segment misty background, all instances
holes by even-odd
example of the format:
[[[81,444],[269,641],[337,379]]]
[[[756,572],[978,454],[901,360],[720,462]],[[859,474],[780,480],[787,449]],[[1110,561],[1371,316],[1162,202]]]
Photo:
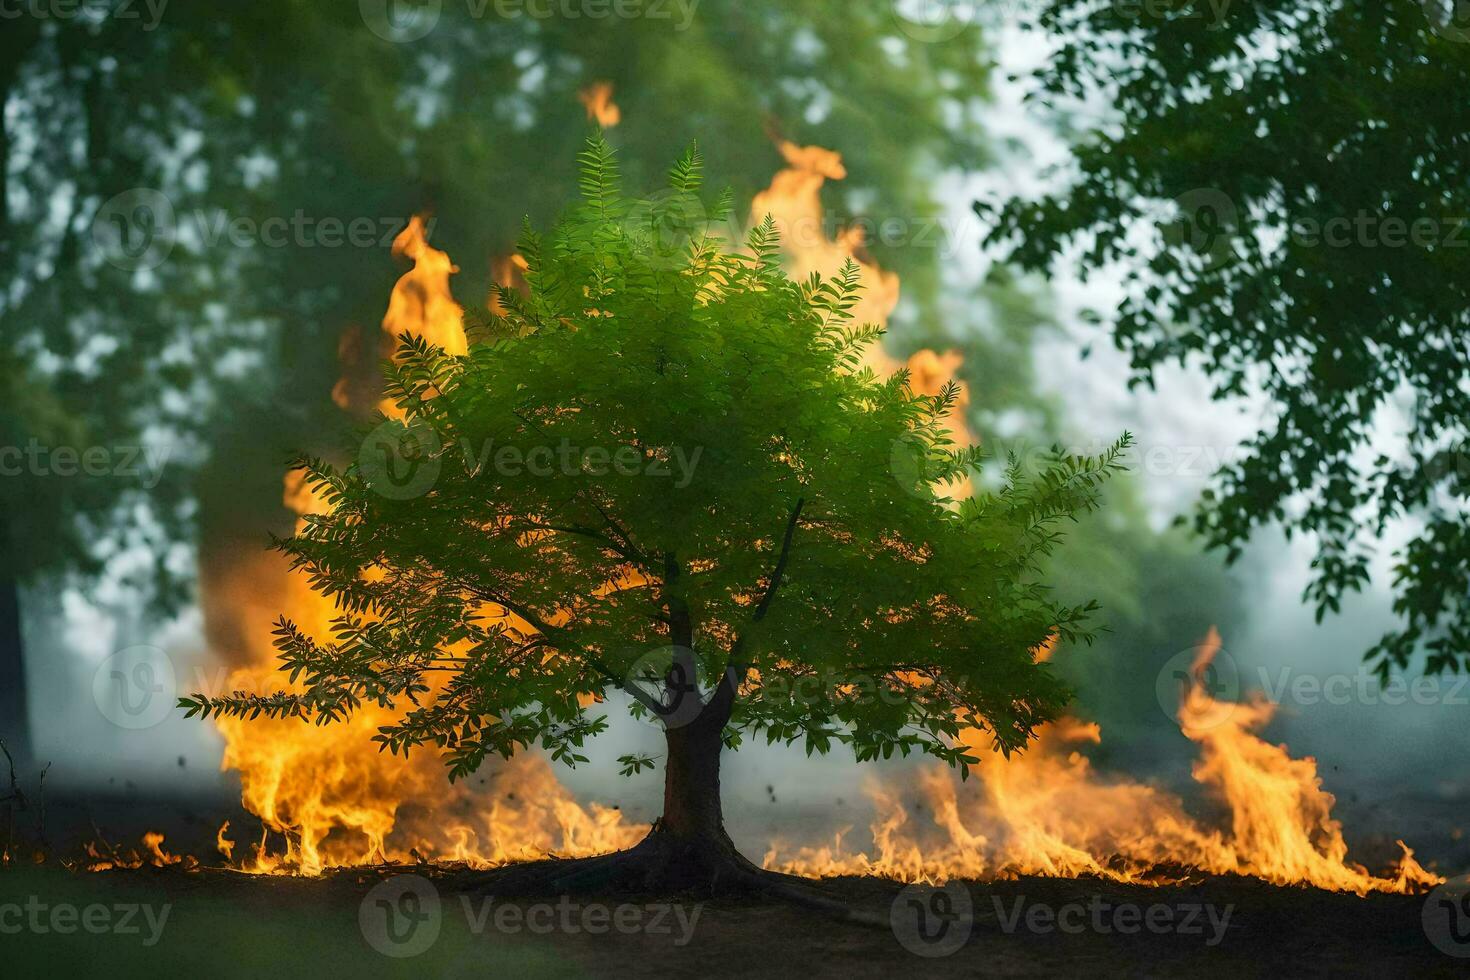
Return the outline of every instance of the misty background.
[[[1197,643],[1216,624],[1246,690],[1297,679],[1361,675],[1360,654],[1393,623],[1386,586],[1394,541],[1383,542],[1373,585],[1339,615],[1316,622],[1301,600],[1311,557],[1310,543],[1264,533],[1230,570],[1173,526],[1270,405],[1214,402],[1199,371],[1169,371],[1155,391],[1127,390],[1127,365],[1085,310],[1108,308],[1114,299],[1106,278],[1015,283],[1002,293],[992,287],[975,200],[1065,179],[1066,145],[1023,104],[1024,82],[1006,80],[1047,56],[1047,43],[1012,20],[985,31],[988,90],[968,125],[988,145],[987,158],[964,167],[932,155],[915,163],[947,228],[936,253],[916,257],[873,248],[877,261],[906,277],[890,340],[897,353],[954,347],[965,353],[974,428],[984,443],[1025,445],[1056,438],[1083,449],[1111,442],[1124,428],[1136,434],[1129,475],[1056,560],[1060,586],[1073,595],[1101,594],[1110,633],[1093,649],[1060,650],[1056,661],[1078,690],[1074,713],[1103,724],[1103,742],[1090,752],[1100,768],[1171,786],[1193,804],[1189,765],[1195,749],[1178,731],[1156,694],[1156,676],[1170,658]],[[114,726],[99,710],[93,687],[101,662],[120,649],[146,643],[169,652],[179,691],[195,690],[217,676],[229,658],[210,646],[203,612],[188,601],[173,616],[159,616],[124,582],[110,580],[89,597],[75,587],[36,583],[21,592],[33,754],[49,764],[48,786],[58,793],[238,799],[238,782],[218,767],[222,741],[211,728],[176,712],[142,731]],[[1470,689],[1450,674],[1404,704],[1370,686],[1338,703],[1288,695],[1265,737],[1315,758],[1351,840],[1404,835],[1427,859],[1466,862],[1457,816],[1470,796]],[[808,759],[801,749],[748,745],[725,760],[726,811],[737,843],[759,843],[790,828],[865,826],[861,787],[870,772],[838,754]],[[573,82],[619,73],[614,98],[623,106],[625,126],[657,127],[668,113],[634,69],[611,68],[615,42],[601,39],[569,81],[558,81],[556,60],[508,54],[500,82],[530,102],[566,102],[566,133],[585,128]],[[396,189],[403,207],[383,207],[376,214],[434,209],[445,235],[434,240],[468,270],[456,279],[457,298],[467,306],[482,292],[483,268],[493,254],[486,235],[470,235],[460,226],[492,219],[476,214],[477,193],[513,199],[524,193],[508,165],[474,192],[425,185]],[[616,774],[617,755],[639,748],[658,752],[657,732],[622,717],[614,701],[612,731],[591,746],[592,764],[558,774],[582,798],[616,802],[635,820],[656,815],[662,773],[625,779]],[[378,256],[332,272],[359,280],[363,299],[316,330],[274,334],[272,355],[332,365],[338,328],[349,319],[374,327],[401,266]],[[273,425],[259,405],[242,405],[208,482],[211,522],[230,511],[231,450],[260,438],[259,455],[272,459],[279,442],[309,427],[308,422],[266,437]],[[800,96],[801,109],[785,116],[785,135],[842,152],[862,181],[867,132],[823,131],[822,96]],[[210,561],[263,546],[282,518],[258,502],[271,493],[270,480],[245,481],[258,500],[205,550]],[[774,112],[770,102],[718,139],[708,155],[716,163],[720,141],[738,142],[749,174],[774,173],[782,163],[758,120]],[[574,190],[563,169],[540,176],[529,209]],[[507,123],[506,140],[569,157]],[[703,105],[699,136],[721,126],[717,99]],[[852,214],[846,189],[829,185],[827,207]],[[895,200],[876,200],[864,211],[876,221]],[[911,46],[909,58],[933,57],[936,45]],[[630,155],[648,140],[629,134]],[[426,99],[415,112],[443,112]]]

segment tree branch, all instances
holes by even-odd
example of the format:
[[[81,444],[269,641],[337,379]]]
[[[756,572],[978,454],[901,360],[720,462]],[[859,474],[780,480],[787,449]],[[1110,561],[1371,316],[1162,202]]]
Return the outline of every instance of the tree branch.
[[[787,522],[780,553],[766,590],[752,618],[754,622],[759,622],[764,618],[772,600],[782,581],[785,569],[789,558],[792,541],[799,517],[804,504],[804,498],[798,498]]]
[[[780,552],[765,591],[752,617],[752,624],[762,622],[783,580],[795,532],[804,503],[804,498],[798,498],[787,521]],[[742,659],[747,634],[742,632],[733,643],[724,673],[710,705],[722,709],[733,702],[738,690],[750,668],[750,664]]]
[[[564,650],[570,648],[612,685],[629,693],[651,710],[662,714],[663,707],[634,684],[629,684],[591,651],[571,638],[570,631],[547,623],[528,608],[495,592],[476,588],[476,593],[489,601],[500,605],[533,627],[546,638],[546,644]],[[557,642],[556,637],[566,637],[569,641],[568,645]]]

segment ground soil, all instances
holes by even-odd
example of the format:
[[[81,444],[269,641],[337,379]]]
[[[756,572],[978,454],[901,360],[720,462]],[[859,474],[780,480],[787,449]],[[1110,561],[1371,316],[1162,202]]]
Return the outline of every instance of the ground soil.
[[[963,945],[943,956],[890,925],[894,903],[929,897],[880,879],[834,879],[819,884],[821,892],[855,910],[848,922],[812,907],[756,897],[578,896],[563,912],[553,896],[487,896],[484,875],[428,866],[359,870],[310,879],[258,877],[216,870],[145,869],[83,874],[48,865],[0,868],[0,974],[129,977],[465,977],[953,977],[1006,976],[1071,977],[1374,975],[1381,977],[1470,975],[1470,960],[1449,957],[1430,944],[1421,922],[1424,897],[1376,895],[1362,898],[1230,877],[1198,877],[1161,886],[1044,878],[964,883],[974,914],[949,926],[970,930]],[[401,902],[402,874],[423,878],[437,903],[432,940],[402,959],[385,954],[376,916],[386,887],[390,902],[422,916],[427,906]],[[125,906],[149,905],[156,922],[164,905],[170,909],[154,944],[148,918],[135,912],[131,932],[60,932],[52,927],[55,908],[73,906],[80,921],[97,904],[117,923]],[[1121,933],[1118,909],[1161,905],[1175,927]],[[1231,914],[1221,935],[1200,912],[1197,933],[1181,927],[1195,905]],[[1038,909],[1082,908],[1067,920],[1077,931],[1058,930]],[[6,904],[41,909],[15,933]]]

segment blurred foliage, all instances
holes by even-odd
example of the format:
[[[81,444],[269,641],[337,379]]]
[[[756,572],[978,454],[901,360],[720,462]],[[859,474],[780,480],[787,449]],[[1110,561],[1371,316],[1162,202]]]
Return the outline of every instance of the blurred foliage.
[[[195,571],[178,559],[179,542],[227,560],[260,546],[262,528],[286,526],[279,478],[290,451],[331,446],[344,418],[328,394],[342,372],[337,341],[348,326],[373,339],[397,265],[383,237],[420,211],[434,214],[433,241],[463,265],[454,288],[471,305],[488,293],[491,258],[510,252],[523,214],[545,226],[575,183],[570,162],[588,124],[577,94],[594,81],[611,81],[623,120],[609,134],[631,179],[642,184],[697,133],[716,169],[710,180],[735,188],[738,210],[782,164],[773,137],[841,151],[849,176],[823,188],[835,222],[855,218],[925,220],[940,213],[932,178],[946,167],[979,168],[989,162],[989,136],[978,122],[992,67],[978,28],[937,44],[903,30],[887,0],[702,2],[685,31],[664,20],[495,19],[471,17],[471,5],[448,3],[428,35],[395,43],[367,29],[356,5],[264,0],[227,9],[171,4],[152,31],[135,19],[10,19],[0,37],[0,87],[6,108],[0,202],[1,445],[135,446],[146,440],[168,455],[158,486],[113,476],[0,480],[0,497],[18,543],[3,560],[21,571],[96,571],[127,541],[156,558],[153,580],[165,600],[186,599]],[[893,344],[961,348],[972,393],[972,425],[986,437],[1019,411],[1022,434],[1043,443],[1066,435],[1054,406],[1036,395],[1031,343],[1048,325],[1046,298],[998,281],[941,305],[942,249],[876,241],[874,258],[904,278]],[[1058,574],[1066,595],[1102,595],[1114,633],[1102,636],[1099,656],[1121,664],[1179,643],[1180,631],[1149,599],[1210,566],[1150,532],[1127,486],[1117,485],[1112,518],[1086,521]],[[143,189],[165,195],[178,229],[165,260],[147,269],[125,260],[96,233]],[[296,217],[370,220],[379,232],[369,247],[328,247],[311,237],[268,246],[258,235],[223,235],[221,222],[263,223]],[[1210,576],[1178,628],[1191,637],[1213,620],[1224,583]],[[378,350],[360,351],[357,368],[371,373]]]
[[[1148,7],[1054,0],[1038,16],[1060,47],[1038,72],[1036,98],[1075,125],[1088,106],[1111,105],[1103,121],[1079,127],[1068,187],[1040,198],[1011,200],[995,211],[994,242],[1010,245],[1012,259],[1033,271],[1073,262],[1082,273],[1114,265],[1125,271],[1129,291],[1111,317],[1115,341],[1131,357],[1135,383],[1149,383],[1157,366],[1175,360],[1199,364],[1215,378],[1217,399],[1262,392],[1274,403],[1274,417],[1246,444],[1244,458],[1224,466],[1193,521],[1195,530],[1234,561],[1256,527],[1275,521],[1316,541],[1314,576],[1304,593],[1320,619],[1368,582],[1375,543],[1405,516],[1418,533],[1396,556],[1394,584],[1402,627],[1387,634],[1365,656],[1384,677],[1423,650],[1428,672],[1470,667],[1470,459],[1466,447],[1470,402],[1470,261],[1470,23],[1452,0],[1352,0],[1232,4],[1177,0]]]
[[[1081,693],[1080,714],[1101,723],[1105,738],[1091,754],[1101,759],[1117,752],[1157,755],[1149,735],[1178,732],[1171,715],[1156,702],[1154,679],[1172,656],[1200,641],[1211,626],[1220,626],[1228,638],[1246,618],[1240,587],[1218,558],[1201,554],[1198,544],[1180,529],[1155,530],[1141,494],[1141,477],[1128,471],[1105,487],[1100,511],[1086,516],[1068,534],[1066,550],[1047,564],[1046,575],[1059,595],[1095,597],[1101,607],[1099,622],[1105,625],[1090,644],[1060,643],[1053,659],[1061,675]],[[957,375],[969,386],[968,421],[983,446],[995,455],[1015,450],[1028,461],[1052,443],[1072,447],[1074,452],[1094,451],[1068,421],[1064,407],[1047,390],[1039,373],[1050,366],[1035,346],[1039,339],[1060,334],[1060,326],[1047,314],[1048,298],[1034,281],[1012,279],[1001,266],[982,288],[955,287],[942,319],[923,321],[897,336],[904,352],[922,347],[959,350],[965,357]]]
[[[318,444],[341,419],[328,394],[338,375],[337,338],[351,324],[373,337],[394,272],[387,239],[416,212],[436,215],[435,243],[465,264],[457,288],[470,297],[488,294],[490,259],[508,254],[523,215],[547,222],[573,183],[570,161],[588,126],[577,92],[598,79],[613,82],[624,122],[611,133],[637,179],[644,161],[669,160],[697,131],[743,201],[780,166],[773,135],[840,147],[851,173],[828,203],[843,214],[922,217],[935,211],[923,176],[942,166],[986,156],[973,114],[989,73],[977,31],[961,44],[926,46],[902,31],[887,2],[832,4],[783,0],[698,5],[683,31],[679,20],[498,16],[494,5],[444,4],[437,24],[422,38],[364,23],[360,5],[265,0],[228,8],[170,4],[157,24],[90,6],[74,18],[12,18],[0,40],[0,95],[6,105],[0,255],[5,350],[31,370],[5,373],[5,445],[23,445],[56,418],[81,445],[121,446],[147,439],[167,448],[169,463],[156,489],[111,476],[82,491],[10,481],[2,485],[9,514],[46,502],[25,533],[55,543],[9,557],[26,571],[69,566],[96,553],[98,526],[149,545],[165,597],[181,598],[189,570],[167,560],[169,546],[202,522],[206,541],[227,550],[279,520],[280,466],[290,448]],[[310,230],[273,245],[253,229],[295,217],[369,220],[379,231],[369,247],[329,246]],[[937,278],[932,254],[896,249],[882,259],[905,274],[910,299],[930,303]],[[135,262],[105,237],[120,214],[126,235],[146,240],[148,220],[166,259]]]
[[[544,236],[523,237],[529,295],[502,290],[506,314],[481,319],[463,356],[407,336],[391,371],[389,393],[398,412],[349,447],[354,462],[341,469],[312,458],[301,463],[329,512],[310,516],[282,548],[339,612],[330,642],[283,620],[276,631],[282,670],[307,682],[303,692],[181,699],[192,713],[341,720],[369,701],[404,712],[374,738],[393,752],[437,745],[454,779],[535,743],[568,765],[587,760],[578,750],[607,723],[587,710],[618,689],[673,729],[687,723],[694,672],[705,681],[693,707],[732,748],[748,733],[822,754],[844,743],[860,762],[921,751],[968,772],[962,726],[984,727],[1003,751],[1019,748],[1066,702],[1066,691],[1033,653],[1051,638],[1086,640],[1096,603],[1062,606],[1043,583],[1041,568],[1071,522],[1094,509],[1128,437],[1095,456],[1049,454],[1034,476],[1000,464],[998,487],[953,500],[943,490],[981,466],[982,449],[955,445],[945,423],[959,396],[955,383],[933,396],[912,392],[904,374],[881,378],[863,359],[878,330],[853,320],[861,274],[853,261],[833,278],[788,279],[772,219],[751,230],[743,251],[729,251],[702,218],[729,209],[699,205],[703,165],[694,153],[681,158],[653,207],[623,195],[613,151],[599,135],[582,155],[582,202]]]

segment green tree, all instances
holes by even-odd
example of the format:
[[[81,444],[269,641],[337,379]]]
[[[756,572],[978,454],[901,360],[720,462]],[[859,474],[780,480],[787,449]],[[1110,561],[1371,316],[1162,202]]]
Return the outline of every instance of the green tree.
[[[1395,609],[1403,621],[1366,653],[1382,676],[1424,651],[1429,672],[1470,666],[1470,456],[1465,452],[1470,405],[1469,274],[1470,163],[1470,26],[1455,19],[1463,3],[1406,0],[1216,5],[1183,0],[1150,8],[1054,0],[1039,15],[1060,46],[1037,75],[1039,102],[1052,107],[1111,101],[1103,120],[1068,117],[1076,127],[1075,180],[1054,193],[979,209],[997,222],[990,239],[1032,271],[1075,260],[1082,273],[1115,264],[1126,272],[1126,295],[1110,318],[1115,343],[1131,357],[1135,383],[1148,383],[1158,365],[1175,360],[1202,365],[1214,378],[1217,399],[1260,391],[1275,405],[1274,417],[1218,475],[1192,522],[1205,541],[1235,560],[1254,528],[1274,521],[1316,540],[1314,575],[1305,593],[1320,618],[1367,583],[1374,544],[1392,523],[1408,518],[1419,531],[1395,558]],[[1403,437],[1384,447],[1374,435],[1392,429]]]
[[[577,92],[594,80],[612,81],[625,119],[614,135],[631,165],[670,159],[698,128],[706,131],[741,199],[764,184],[779,161],[769,147],[772,132],[844,149],[851,170],[833,210],[923,217],[934,212],[924,171],[986,155],[970,109],[987,87],[980,33],[939,49],[905,34],[886,1],[759,0],[698,6],[691,19],[538,17],[492,5],[446,4],[429,33],[408,38],[370,19],[372,4],[266,0],[225,10],[176,3],[154,12],[136,4],[90,4],[76,11],[20,11],[0,32],[0,401],[0,446],[158,447],[166,464],[149,478],[0,479],[0,732],[26,729],[18,591],[26,583],[88,584],[122,550],[153,557],[146,587],[168,607],[188,600],[199,570],[188,559],[197,543],[202,563],[227,562],[266,528],[289,520],[280,503],[280,463],[290,449],[318,445],[341,421],[330,392],[341,371],[337,338],[352,325],[372,339],[394,271],[386,240],[414,212],[435,213],[435,245],[483,260],[465,268],[458,287],[478,300],[489,288],[488,258],[510,251],[522,213],[549,220],[587,122]],[[313,230],[275,242],[248,230],[295,219],[369,221],[377,231],[371,247],[333,246]],[[883,261],[906,274],[906,296],[921,308],[933,299],[937,265],[931,252],[879,248]],[[211,622],[218,648],[229,650],[228,623]]]
[[[957,393],[913,394],[904,375],[882,381],[859,361],[879,330],[850,322],[859,273],[853,264],[832,280],[789,281],[770,220],[753,231],[740,254],[703,230],[729,206],[697,204],[702,166],[691,152],[671,172],[669,190],[642,202],[623,199],[610,146],[596,137],[583,155],[582,200],[544,241],[527,231],[530,296],[501,292],[509,314],[476,319],[469,353],[459,358],[410,336],[390,369],[390,394],[403,416],[374,427],[345,469],[313,457],[301,461],[331,508],[280,545],[342,612],[327,643],[282,620],[276,637],[284,671],[304,685],[291,693],[183,698],[188,713],[287,716],[331,723],[367,700],[404,710],[378,737],[385,750],[437,745],[455,778],[534,743],[568,764],[607,721],[585,709],[614,690],[666,730],[664,814],[639,848],[599,864],[599,875],[661,887],[749,880],[754,872],[725,835],[719,790],[720,753],[749,734],[823,753],[846,743],[859,761],[923,751],[958,766],[975,762],[953,738],[963,725],[988,728],[1000,749],[1016,749],[1065,702],[1065,689],[1032,652],[1049,638],[1078,639],[1095,604],[1059,605],[1039,580],[1039,563],[1058,542],[1058,523],[1092,508],[1127,439],[1096,459],[1059,455],[1032,480],[1009,466],[998,489],[954,502],[935,488],[980,466],[980,450],[955,448],[941,422]],[[623,757],[625,774],[655,765],[651,757]]]

